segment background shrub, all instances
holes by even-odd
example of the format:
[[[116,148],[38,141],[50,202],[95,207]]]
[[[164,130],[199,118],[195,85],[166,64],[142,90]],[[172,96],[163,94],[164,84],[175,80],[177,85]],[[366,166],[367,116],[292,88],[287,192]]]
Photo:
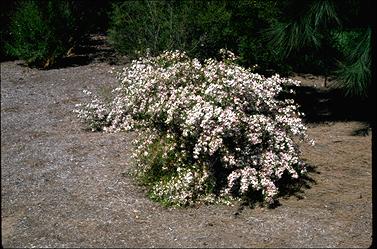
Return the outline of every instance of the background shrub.
[[[9,30],[10,34],[10,41],[5,44],[5,48],[8,54],[24,60],[29,65],[47,68],[54,64],[56,60],[64,55],[73,44],[78,34],[75,29],[75,19],[72,13],[70,2],[66,1],[51,0],[49,1],[20,1],[14,15],[12,16]]]
[[[0,24],[1,22],[0,37],[1,42],[0,53],[0,60],[3,61],[10,59],[12,59],[12,56],[6,52],[5,46],[6,42],[9,42],[10,38],[9,25],[10,27],[11,18],[12,14],[13,14],[16,7],[16,1],[12,0],[3,0],[5,1],[1,1]]]
[[[70,0],[65,0],[69,2],[75,19],[76,27],[76,31],[80,34],[77,34],[81,37],[88,34],[99,33],[104,33],[107,31],[109,24],[109,17],[108,13],[111,9],[111,1],[97,0],[84,1]]]
[[[272,22],[279,11],[273,1],[159,1],[142,0],[144,1],[131,1],[115,2],[112,7],[109,36],[115,48],[128,55],[137,55],[136,50],[145,55],[147,48],[152,55],[156,55],[165,50],[171,50],[178,49],[184,51],[189,55],[202,60],[209,57],[216,57],[219,49],[224,47],[233,51],[240,55],[239,64],[246,66],[251,66],[257,63],[261,72],[271,68],[287,69],[284,65],[273,58],[273,49],[265,47],[265,43],[261,38],[260,32]]]
[[[290,67],[276,55],[276,47],[267,43],[264,39],[263,34],[264,30],[274,23],[280,12],[280,1],[274,1],[269,0],[265,1],[228,1],[228,8],[231,14],[231,22],[232,36],[235,41],[233,45],[228,48],[240,55],[239,63],[244,66],[249,67],[258,63],[257,72],[267,75],[270,75],[275,72],[285,74],[290,71]]]
[[[117,50],[127,55],[134,56],[144,55],[148,52],[155,56],[165,50],[171,50],[178,49],[186,51],[189,54],[201,58],[205,58],[215,55],[219,49],[227,44],[227,37],[229,34],[228,23],[230,16],[229,12],[225,8],[225,1],[157,1],[144,0],[140,1],[131,1],[115,2],[112,8],[109,33],[110,41]]]

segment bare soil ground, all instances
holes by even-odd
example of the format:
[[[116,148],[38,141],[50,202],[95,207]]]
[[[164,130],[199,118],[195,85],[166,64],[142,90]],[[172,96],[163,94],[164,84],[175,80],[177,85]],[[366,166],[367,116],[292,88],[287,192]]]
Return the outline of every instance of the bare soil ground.
[[[305,187],[280,199],[280,206],[273,208],[214,205],[185,208],[165,208],[147,198],[143,188],[137,185],[126,173],[130,166],[129,158],[133,134],[107,134],[84,131],[72,110],[84,98],[83,89],[106,94],[116,85],[115,78],[109,71],[113,67],[121,67],[104,60],[92,60],[79,66],[71,64],[64,67],[48,70],[30,69],[15,61],[1,63],[1,196],[2,242],[3,247],[223,247],[345,247],[369,247],[372,242],[372,156],[371,148],[372,131],[367,132],[363,118],[336,105],[336,95],[320,86],[323,79],[312,79],[298,75],[304,82],[298,101],[304,105],[309,114],[307,120],[310,134],[317,142],[315,147],[302,145],[303,158],[312,167]]]

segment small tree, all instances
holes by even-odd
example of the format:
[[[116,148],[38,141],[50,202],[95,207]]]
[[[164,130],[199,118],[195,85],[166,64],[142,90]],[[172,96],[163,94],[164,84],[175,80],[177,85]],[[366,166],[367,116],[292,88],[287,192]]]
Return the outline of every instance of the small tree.
[[[62,1],[52,0],[45,2],[30,1],[21,1],[14,15],[11,19],[10,30],[10,41],[6,43],[5,47],[8,53],[11,55],[24,60],[29,65],[47,68],[54,64],[56,60],[64,55],[73,44],[75,31],[75,19],[73,16],[70,5],[68,1]]]

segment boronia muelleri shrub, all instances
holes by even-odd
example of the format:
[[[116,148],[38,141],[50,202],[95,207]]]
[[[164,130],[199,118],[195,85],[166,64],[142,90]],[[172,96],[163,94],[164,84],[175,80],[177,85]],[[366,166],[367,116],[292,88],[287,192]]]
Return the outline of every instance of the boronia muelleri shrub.
[[[198,202],[212,203],[216,201],[236,199],[255,194],[260,194],[267,203],[273,203],[278,193],[276,183],[284,174],[292,178],[297,178],[306,172],[305,164],[300,160],[295,137],[311,142],[306,133],[306,129],[297,106],[292,99],[283,99],[279,97],[285,84],[300,84],[293,80],[281,78],[277,75],[266,78],[234,63],[235,55],[229,51],[222,50],[223,61],[208,59],[202,62],[196,59],[190,59],[185,53],[177,51],[169,51],[155,57],[146,57],[135,60],[118,75],[120,86],[113,90],[114,100],[107,104],[87,91],[93,97],[89,103],[79,104],[77,109],[78,117],[92,129],[113,132],[137,130],[139,135],[133,155],[137,176],[148,188],[151,198],[168,205],[188,205]]]

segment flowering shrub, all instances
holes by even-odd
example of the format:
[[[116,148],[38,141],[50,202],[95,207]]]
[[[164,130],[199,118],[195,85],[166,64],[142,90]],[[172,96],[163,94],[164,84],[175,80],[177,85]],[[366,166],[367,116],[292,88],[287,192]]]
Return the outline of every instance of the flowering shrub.
[[[260,193],[266,202],[273,203],[278,192],[276,183],[284,174],[296,179],[305,172],[305,165],[300,161],[298,147],[294,141],[295,137],[312,142],[308,137],[297,106],[292,99],[282,99],[279,94],[283,91],[283,84],[299,84],[294,80],[280,78],[277,74],[269,79],[233,63],[236,58],[230,51],[222,50],[223,61],[208,59],[202,63],[196,59],[190,59],[182,51],[166,52],[156,57],[141,58],[134,61],[118,75],[120,86],[113,90],[115,97],[111,103],[105,104],[96,97],[89,103],[78,106],[78,116],[93,130],[100,130],[111,132],[138,130],[140,136],[135,142],[136,148],[133,154],[137,175],[148,188],[152,198],[166,204],[188,205],[197,201],[208,202],[238,198],[255,193]]]

